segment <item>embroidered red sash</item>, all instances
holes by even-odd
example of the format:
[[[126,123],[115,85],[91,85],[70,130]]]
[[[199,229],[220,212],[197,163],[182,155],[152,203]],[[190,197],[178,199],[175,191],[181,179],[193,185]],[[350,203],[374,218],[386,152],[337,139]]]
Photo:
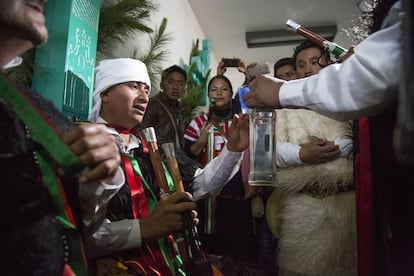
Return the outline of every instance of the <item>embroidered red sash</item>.
[[[356,204],[357,228],[357,267],[358,275],[370,275],[371,273],[370,269],[372,261],[370,252],[371,248],[371,227],[372,223],[371,219],[372,215],[372,202],[371,179],[372,181],[371,168],[369,134],[368,118],[363,118],[359,120],[359,153],[355,159],[355,182]]]

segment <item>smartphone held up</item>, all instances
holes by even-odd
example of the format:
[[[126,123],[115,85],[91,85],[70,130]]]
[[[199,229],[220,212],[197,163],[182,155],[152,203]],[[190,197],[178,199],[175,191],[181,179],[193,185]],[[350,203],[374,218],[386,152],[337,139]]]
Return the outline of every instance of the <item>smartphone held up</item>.
[[[222,60],[224,64],[225,67],[239,67],[240,65],[240,59],[236,58],[222,58]]]

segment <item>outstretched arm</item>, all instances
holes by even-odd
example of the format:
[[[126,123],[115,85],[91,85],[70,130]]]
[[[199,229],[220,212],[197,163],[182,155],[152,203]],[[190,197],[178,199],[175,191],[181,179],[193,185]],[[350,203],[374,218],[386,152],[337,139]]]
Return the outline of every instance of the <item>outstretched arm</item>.
[[[250,92],[245,94],[243,98],[249,108],[267,106],[272,107],[289,106],[309,108],[329,117],[339,120],[349,120],[374,115],[396,101],[398,94],[398,88],[402,75],[402,49],[401,20],[388,28],[377,32],[371,35],[357,46],[354,50],[354,54],[341,64],[333,64],[321,70],[318,74],[307,78],[290,81],[285,83],[281,80],[265,76],[260,76],[250,83]],[[378,53],[391,53],[385,56],[378,56]]]
[[[241,115],[234,115],[231,127],[229,128],[227,145],[219,155],[211,161],[202,169],[196,170],[193,186],[193,196],[195,200],[197,200],[208,195],[215,195],[219,193],[222,188],[235,174],[239,170],[241,161],[242,153],[248,146],[249,142],[248,129],[248,115],[243,114]]]

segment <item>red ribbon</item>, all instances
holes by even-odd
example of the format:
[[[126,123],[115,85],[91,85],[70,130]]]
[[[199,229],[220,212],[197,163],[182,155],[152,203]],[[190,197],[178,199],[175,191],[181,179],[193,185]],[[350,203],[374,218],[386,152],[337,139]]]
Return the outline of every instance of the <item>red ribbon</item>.
[[[106,124],[107,127],[115,129],[118,133],[123,134],[132,134],[138,137],[142,144],[143,149],[143,153],[149,153],[149,149],[147,144],[146,144],[145,140],[142,135],[137,129],[131,128],[129,129],[118,125],[112,124]]]
[[[148,208],[142,181],[139,175],[135,175],[135,174],[133,169],[131,163],[126,155],[122,153],[122,159],[124,166],[127,179],[130,189],[132,200],[132,206],[134,218],[139,218],[146,217],[150,214]]]
[[[108,128],[109,127],[115,129],[118,133],[125,134],[132,134],[137,135],[138,130],[131,128],[126,128],[122,126],[113,124],[106,124]]]
[[[144,218],[148,216],[150,212],[148,207],[143,184],[140,176],[135,174],[131,163],[128,158],[125,154],[121,154],[123,162],[128,183],[130,188],[132,200],[132,206],[134,218]],[[157,241],[156,240],[152,241],[144,242],[140,248],[141,255],[147,265],[156,275],[163,276],[168,276],[172,274],[165,261],[162,253]],[[152,260],[146,257],[145,250],[150,254]],[[154,262],[158,267],[156,268],[153,266]]]
[[[371,275],[371,243],[372,205],[372,200],[371,181],[372,177],[371,172],[370,147],[369,138],[369,123],[367,118],[363,118],[359,120],[359,153],[356,157],[355,162],[355,181],[356,203],[357,229],[357,251],[358,275]]]

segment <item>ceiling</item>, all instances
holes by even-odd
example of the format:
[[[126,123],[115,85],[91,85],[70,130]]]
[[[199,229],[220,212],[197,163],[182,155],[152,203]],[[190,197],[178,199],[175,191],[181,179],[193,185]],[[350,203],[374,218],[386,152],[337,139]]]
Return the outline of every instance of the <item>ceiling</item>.
[[[206,0],[188,0],[202,29],[211,43],[211,49],[218,61],[222,57],[239,57],[247,63],[256,62],[260,64],[267,62],[272,64],[280,58],[292,55],[293,49],[298,43],[285,46],[253,48],[247,48],[245,37],[245,32],[279,29],[285,29],[285,24],[288,19],[292,19],[305,27],[336,24],[339,28],[334,41],[347,49],[352,43],[343,30],[351,27],[353,19],[357,18],[360,14],[356,4],[357,0]]]

